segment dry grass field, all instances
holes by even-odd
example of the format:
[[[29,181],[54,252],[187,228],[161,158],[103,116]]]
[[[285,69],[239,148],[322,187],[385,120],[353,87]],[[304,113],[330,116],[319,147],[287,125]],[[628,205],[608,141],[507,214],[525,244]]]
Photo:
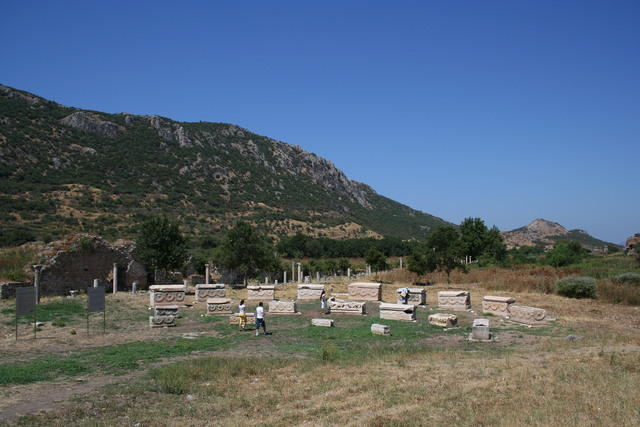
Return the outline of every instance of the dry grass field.
[[[33,340],[28,324],[22,324],[18,342],[13,335],[12,301],[0,302],[0,353],[0,421],[14,425],[195,425],[373,425],[378,426],[450,424],[459,425],[640,425],[640,307],[593,300],[574,300],[520,286],[509,292],[496,284],[505,280],[495,272],[451,276],[465,283],[427,286],[428,306],[418,310],[418,322],[380,321],[375,304],[367,303],[367,317],[330,314],[337,325],[333,328],[310,327],[310,317],[323,317],[316,302],[299,304],[300,316],[266,316],[272,335],[256,337],[252,331],[239,331],[223,317],[206,317],[201,303],[185,310],[176,328],[149,329],[148,294],[118,294],[107,298],[107,331],[102,336],[100,316],[93,318],[91,336],[86,334],[86,318],[80,310],[85,299],[50,299],[42,305],[61,304],[66,319],[54,326],[55,311]],[[545,308],[555,320],[547,326],[531,328],[488,316],[496,340],[487,344],[467,341],[472,320],[480,315],[481,297],[488,294],[513,295],[519,304]],[[436,311],[436,292],[442,289],[469,289],[474,312],[459,313],[460,328],[445,330],[427,324],[427,315]],[[404,284],[401,276],[383,286],[383,300],[395,301],[395,289]],[[391,337],[370,335],[369,328],[373,322],[391,325]],[[277,297],[282,300],[295,298],[295,285],[279,286]],[[329,293],[346,291],[346,283],[328,284]],[[230,290],[230,297],[236,302],[246,295],[244,290]],[[546,279],[529,279],[524,279],[543,284]]]

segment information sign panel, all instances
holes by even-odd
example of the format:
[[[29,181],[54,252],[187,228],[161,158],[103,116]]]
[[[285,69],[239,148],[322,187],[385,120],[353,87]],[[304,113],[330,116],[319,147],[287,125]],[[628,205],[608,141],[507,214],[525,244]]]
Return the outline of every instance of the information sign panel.
[[[93,313],[100,312],[104,312],[105,308],[105,286],[99,286],[97,287],[90,287],[87,289],[88,299],[88,312]]]
[[[35,288],[31,286],[26,287],[16,287],[16,315],[22,315],[33,314],[35,310]]]

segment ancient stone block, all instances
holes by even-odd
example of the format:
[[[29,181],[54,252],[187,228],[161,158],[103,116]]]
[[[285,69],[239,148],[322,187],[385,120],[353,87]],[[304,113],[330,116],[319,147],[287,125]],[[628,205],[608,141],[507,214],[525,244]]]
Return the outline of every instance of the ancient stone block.
[[[426,305],[426,299],[427,297],[426,290],[422,288],[408,288],[409,292],[408,304],[419,305]],[[400,292],[402,288],[397,289],[398,299],[398,304],[402,304],[402,300],[400,296]]]
[[[474,319],[472,326],[472,332],[470,337],[472,340],[487,341],[491,340],[490,328],[490,324],[489,319],[484,319]]]
[[[416,318],[415,310],[417,306],[410,304],[400,304],[384,303],[380,303],[379,308],[379,313],[380,319],[396,320],[407,321],[414,321]]]
[[[515,322],[522,323],[530,325],[538,325],[545,324],[546,310],[539,308],[525,306],[511,305],[509,308],[509,319]]]
[[[229,324],[232,325],[238,325],[240,324],[240,320],[239,313],[234,313],[229,316]],[[247,324],[251,324],[255,323],[255,313],[246,313],[247,323]]]
[[[311,319],[311,323],[313,326],[328,327],[333,327],[334,325],[334,321],[333,319],[313,318],[315,319]]]
[[[336,292],[331,294],[331,297],[336,299],[339,300],[343,300],[345,301],[349,299],[349,294],[347,293],[340,293]]]
[[[488,296],[484,296],[482,303],[482,309],[483,313],[489,313],[504,317],[507,317],[509,314],[509,309],[510,305],[514,303],[515,299],[512,297]]]
[[[176,326],[176,320],[179,313],[177,305],[164,305],[162,306],[156,306],[154,309],[154,315],[149,317],[150,327],[165,327]]]
[[[248,293],[247,300],[255,300],[270,301],[275,299],[275,286],[271,285],[260,285],[258,286],[247,286],[247,295]]]
[[[457,325],[457,316],[450,314],[440,313],[436,313],[429,316],[428,319],[429,323],[432,325],[449,328]]]
[[[348,289],[349,299],[355,301],[380,301],[381,299],[382,285],[379,283],[375,283],[355,282],[348,285]]]
[[[206,300],[207,306],[207,315],[232,314],[232,301],[227,298],[209,298]]]
[[[322,293],[325,287],[321,284],[301,284],[297,286],[297,300],[319,300]]]
[[[372,324],[371,327],[371,331],[373,334],[384,335],[390,335],[390,326],[386,325],[378,324]]]
[[[149,287],[150,302],[150,306],[153,307],[160,305],[183,305],[185,301],[185,292],[186,290],[184,285],[153,285]]]
[[[465,311],[471,308],[470,295],[469,291],[439,291],[438,294],[438,308],[456,311]]]
[[[196,298],[198,302],[204,302],[210,298],[226,298],[226,288],[224,284],[196,284]]]
[[[296,305],[295,301],[283,301],[273,300],[268,302],[268,312],[274,314],[297,314]]]
[[[365,302],[347,301],[338,300],[331,298],[328,302],[329,308],[331,313],[353,314],[356,315],[365,315]]]

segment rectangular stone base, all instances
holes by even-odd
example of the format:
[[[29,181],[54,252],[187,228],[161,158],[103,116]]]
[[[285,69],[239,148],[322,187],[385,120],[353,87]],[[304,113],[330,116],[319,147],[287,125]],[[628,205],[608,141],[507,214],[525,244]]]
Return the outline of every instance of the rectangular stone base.
[[[437,313],[429,316],[428,320],[431,325],[442,327],[449,328],[453,327],[457,325],[457,316],[451,314]]]
[[[417,306],[412,305],[396,304],[384,303],[380,303],[379,309],[379,313],[380,319],[392,320],[409,321],[416,321],[415,307]]]
[[[175,316],[149,316],[149,323],[150,327],[154,328],[163,327],[171,327],[176,326],[176,320]]]
[[[334,325],[334,320],[332,319],[314,318],[316,319],[311,319],[311,322],[312,326],[329,327],[333,327]]]
[[[390,326],[386,325],[378,324],[372,324],[371,327],[371,333],[381,335],[390,335]]]

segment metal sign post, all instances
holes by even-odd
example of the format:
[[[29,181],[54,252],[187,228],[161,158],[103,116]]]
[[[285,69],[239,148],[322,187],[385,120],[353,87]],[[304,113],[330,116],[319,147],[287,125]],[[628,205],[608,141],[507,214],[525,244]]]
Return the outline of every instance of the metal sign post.
[[[18,316],[23,315],[33,314],[34,330],[34,340],[36,337],[36,326],[37,322],[36,303],[36,293],[34,287],[28,286],[30,287],[20,287],[16,288],[16,317],[15,315],[16,342],[18,338]]]
[[[89,334],[89,319],[90,313],[94,313],[103,312],[103,334],[106,333],[106,321],[105,298],[105,286],[98,286],[96,287],[91,287],[87,288],[88,299],[87,302],[87,334]]]

